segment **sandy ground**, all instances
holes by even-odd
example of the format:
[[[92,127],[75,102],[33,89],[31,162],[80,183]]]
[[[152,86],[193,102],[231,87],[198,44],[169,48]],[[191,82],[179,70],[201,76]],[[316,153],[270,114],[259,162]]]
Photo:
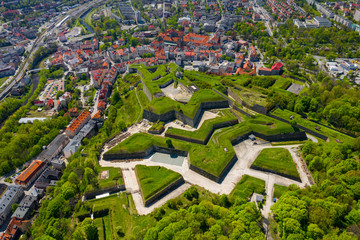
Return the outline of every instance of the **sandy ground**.
[[[183,102],[189,102],[192,96],[192,94],[190,94],[184,91],[180,86],[179,84],[177,88],[174,88],[174,84],[175,83],[171,84],[165,88],[162,88],[161,91],[168,97],[176,101]]]
[[[316,143],[318,143],[318,139],[315,137],[309,134],[306,134],[307,138],[311,140]]]
[[[127,161],[104,161],[102,158],[103,153],[101,154],[101,158],[99,164],[104,167],[114,167],[121,168],[123,172],[125,185],[128,191],[132,192],[137,209],[139,214],[149,214],[153,209],[162,205],[169,199],[180,194],[188,188],[186,187],[180,187],[175,192],[170,194],[150,207],[145,207],[142,202],[134,170],[133,170],[136,165],[140,164],[148,166],[162,166],[179,173],[184,177],[185,181],[191,184],[200,186],[214,193],[221,194],[230,194],[233,189],[240,180],[244,174],[264,180],[266,184],[267,201],[262,212],[263,216],[267,218],[272,204],[273,194],[273,188],[274,184],[286,186],[293,184],[295,184],[302,188],[308,185],[311,185],[297,151],[299,145],[273,146],[269,143],[253,145],[253,141],[247,140],[233,146],[237,155],[238,160],[221,183],[216,183],[189,169],[189,157],[185,158],[182,166],[171,165],[169,164],[151,161],[152,156],[142,160],[126,162]],[[298,169],[302,183],[274,174],[250,169],[252,163],[264,148],[278,148],[280,147],[288,149],[291,154]]]

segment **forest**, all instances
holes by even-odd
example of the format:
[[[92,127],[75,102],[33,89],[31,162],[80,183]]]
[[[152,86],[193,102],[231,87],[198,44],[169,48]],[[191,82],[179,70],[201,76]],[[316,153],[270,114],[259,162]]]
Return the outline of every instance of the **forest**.
[[[28,100],[26,104],[22,106],[3,122],[2,128],[0,130],[0,174],[2,175],[9,172],[24,163],[28,161],[37,155],[42,151],[42,147],[48,145],[58,134],[60,129],[63,129],[70,121],[69,117],[65,117],[61,116],[48,119],[44,121],[35,121],[31,124],[19,124],[18,122],[20,118],[25,117],[32,105],[32,101],[34,101],[40,93],[48,79],[49,72],[48,70],[44,70],[39,73],[40,76],[39,85]],[[0,109],[7,104],[7,102],[0,104]]]
[[[300,114],[306,114],[308,118],[324,123],[328,123],[334,127],[342,130],[358,137],[360,133],[360,100],[359,102],[360,93],[357,89],[339,80],[333,81],[321,71],[316,77],[317,83],[310,84],[310,88],[307,88],[300,93],[299,97],[293,98],[288,95],[281,95],[271,92],[268,96],[268,101],[275,103],[281,108],[296,112]]]

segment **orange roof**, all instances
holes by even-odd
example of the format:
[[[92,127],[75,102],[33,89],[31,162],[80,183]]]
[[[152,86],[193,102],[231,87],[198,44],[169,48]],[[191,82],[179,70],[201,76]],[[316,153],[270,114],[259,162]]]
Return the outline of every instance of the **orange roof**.
[[[97,112],[92,118],[98,119],[101,118],[101,114],[102,112],[103,111],[99,110]]]
[[[45,163],[39,160],[35,160],[16,178],[15,183],[21,185],[26,185],[42,168],[45,164]]]
[[[106,106],[106,102],[102,100],[98,103],[98,108],[104,108],[104,110]]]
[[[15,236],[18,230],[21,226],[23,222],[29,222],[27,221],[23,221],[14,217],[13,217],[7,227],[4,233],[0,236],[0,240],[9,240],[14,239]]]
[[[87,111],[83,111],[71,124],[66,130],[73,131],[71,132],[76,132],[76,131],[82,124],[87,118],[90,114],[91,113]]]
[[[209,40],[210,39],[209,36],[203,35],[199,35],[194,33],[190,33],[186,35],[185,35],[183,39],[184,42],[190,42],[197,45],[205,45]]]

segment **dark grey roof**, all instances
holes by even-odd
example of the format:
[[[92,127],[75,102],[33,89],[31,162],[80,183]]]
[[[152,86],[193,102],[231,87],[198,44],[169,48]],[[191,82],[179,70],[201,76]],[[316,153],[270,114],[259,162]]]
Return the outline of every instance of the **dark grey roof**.
[[[46,147],[48,148],[44,150],[38,155],[38,159],[46,161],[51,160],[52,155],[57,151],[59,147],[64,145],[69,140],[68,136],[64,134],[61,134],[54,138],[54,140]]]
[[[11,185],[9,186],[8,186],[7,190],[4,194],[0,200],[0,215],[6,209],[8,205],[13,203],[13,199],[15,198],[17,192],[22,191],[23,193],[23,190],[21,186],[15,185]]]

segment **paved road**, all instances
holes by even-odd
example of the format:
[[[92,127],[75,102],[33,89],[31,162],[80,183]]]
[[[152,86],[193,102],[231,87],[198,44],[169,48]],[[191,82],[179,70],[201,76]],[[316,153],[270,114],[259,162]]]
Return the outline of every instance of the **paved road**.
[[[31,50],[29,52],[29,56],[26,58],[21,66],[19,66],[17,73],[13,78],[11,83],[0,93],[0,100],[7,96],[12,87],[16,84],[16,82],[20,81],[28,68],[33,56],[40,46],[40,45],[44,38],[56,30],[54,26],[53,28],[49,28],[45,31],[37,38],[32,46]],[[79,6],[78,8],[72,9],[69,13],[69,15],[63,16],[62,15],[54,25],[55,26],[63,20],[64,19],[69,16],[73,17],[79,15],[87,9],[100,2],[105,0],[95,0],[93,2]]]

